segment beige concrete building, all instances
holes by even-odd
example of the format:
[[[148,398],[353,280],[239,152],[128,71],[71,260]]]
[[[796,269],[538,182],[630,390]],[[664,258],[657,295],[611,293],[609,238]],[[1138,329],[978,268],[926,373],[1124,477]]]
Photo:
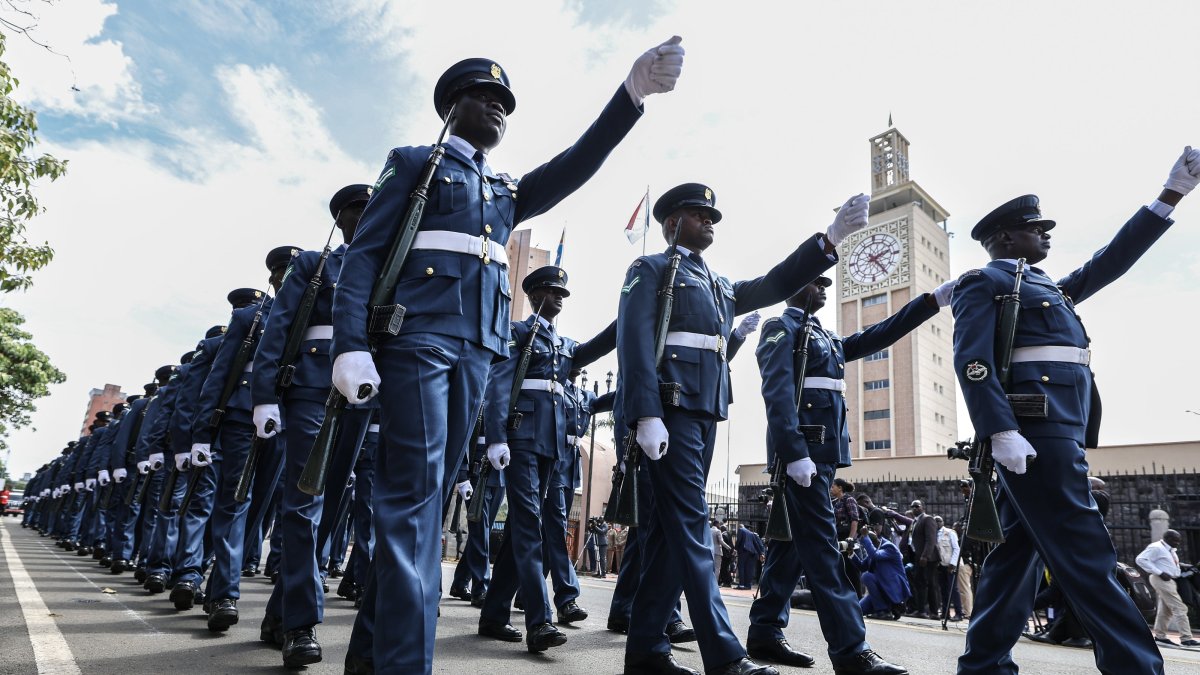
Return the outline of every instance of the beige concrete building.
[[[510,288],[512,293],[511,318],[516,321],[525,320],[532,312],[528,300],[521,290],[521,284],[526,275],[531,271],[550,264],[552,260],[550,251],[532,246],[531,241],[531,229],[527,228],[513,231],[506,246],[509,263]]]
[[[91,435],[89,428],[95,418],[96,413],[102,411],[111,411],[115,404],[124,402],[128,395],[122,391],[120,385],[106,384],[103,389],[90,389],[88,405],[79,435],[84,436]]]
[[[887,318],[922,293],[930,292],[950,277],[947,220],[949,213],[909,176],[908,140],[894,127],[870,140],[872,185],[869,227],[849,236],[840,246],[841,260],[837,267],[837,332],[848,336]],[[887,349],[847,364],[845,373],[851,455],[855,459],[944,454],[956,439],[957,428],[952,348],[952,324],[949,312],[943,312]]]

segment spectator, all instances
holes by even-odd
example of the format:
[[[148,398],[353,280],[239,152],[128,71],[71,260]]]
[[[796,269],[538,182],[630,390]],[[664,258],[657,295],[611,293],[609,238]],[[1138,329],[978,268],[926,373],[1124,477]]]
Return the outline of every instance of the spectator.
[[[719,579],[719,585],[725,587],[732,587],[733,583],[733,567],[736,553],[733,549],[733,544],[732,535],[724,523],[720,527],[722,539],[724,543],[722,549],[725,553],[722,563],[721,573]]]
[[[830,488],[837,531],[837,537],[841,540],[854,539],[858,537],[859,526],[862,521],[861,510],[856,500],[850,494],[854,489],[854,485],[842,478],[835,478]]]
[[[628,528],[615,524],[610,528],[609,554],[610,558],[608,568],[609,571],[619,572],[621,559],[628,537]]]
[[[963,619],[963,609],[956,585],[957,573],[960,557],[960,548],[958,535],[953,529],[945,526],[942,516],[935,516],[934,520],[937,527],[937,545],[940,563],[938,573],[939,586],[948,597],[946,608],[953,607],[958,621]]]
[[[739,525],[736,545],[737,561],[738,589],[746,590],[751,589],[753,584],[757,577],[757,566],[765,557],[765,548],[762,541],[757,534],[748,529],[743,525]]]
[[[597,548],[594,533],[594,519],[589,519],[586,529],[584,547],[585,571],[594,574],[596,569],[596,562]]]
[[[609,527],[603,519],[597,518],[595,522],[594,531],[594,537],[598,550],[597,560],[598,564],[596,575],[599,578],[605,578],[607,574],[608,538]]]
[[[906,529],[913,521],[907,516],[897,512],[893,509],[874,505],[871,497],[862,492],[857,498],[858,505],[865,514],[867,527],[879,534],[881,538],[890,540],[893,544],[898,546],[897,542],[900,537],[900,533]]]
[[[907,578],[899,549],[889,540],[881,537],[873,531],[868,531],[866,535],[859,540],[862,547],[862,554],[854,556],[850,559],[861,571],[861,581],[867,592],[860,600],[860,606],[864,615],[876,618],[895,620],[900,617],[904,605],[911,596],[911,588]]]
[[[1195,640],[1190,628],[1187,609],[1179,594],[1175,580],[1182,576],[1177,551],[1182,542],[1180,533],[1172,529],[1167,529],[1160,540],[1152,543],[1136,557],[1136,564],[1148,573],[1150,583],[1157,595],[1157,607],[1155,623],[1153,629],[1154,639],[1159,643],[1175,645],[1166,635],[1166,631],[1173,618],[1180,628],[1181,638],[1180,644],[1184,646],[1200,646],[1200,641]]]
[[[714,571],[719,583],[722,575],[723,562],[726,552],[730,550],[730,546],[725,541],[721,530],[714,521],[711,526],[712,538],[712,547],[714,559]]]
[[[940,558],[937,547],[937,526],[933,518],[925,512],[923,504],[920,500],[915,500],[909,505],[915,517],[912,527],[911,544],[915,560],[913,584],[915,615],[922,618],[938,618],[941,604],[940,589],[937,582],[937,569]]]

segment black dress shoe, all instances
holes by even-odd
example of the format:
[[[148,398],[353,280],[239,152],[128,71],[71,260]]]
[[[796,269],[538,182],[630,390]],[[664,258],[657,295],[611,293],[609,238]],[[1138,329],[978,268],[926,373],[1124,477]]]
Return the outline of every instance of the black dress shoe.
[[[908,675],[908,671],[904,668],[886,662],[873,651],[868,649],[858,654],[848,658],[838,660],[834,662],[834,675]]]
[[[1078,648],[1083,649],[1093,649],[1093,644],[1091,640],[1085,637],[1073,637],[1063,640],[1060,644],[1061,646]]]
[[[452,597],[469,602],[471,599],[471,595],[468,589],[464,587],[460,587],[452,586],[448,593],[449,596]],[[339,595],[340,593],[340,586],[339,588]]]
[[[166,581],[163,575],[155,573],[147,575],[144,587],[150,594],[155,594],[163,592],[165,589]]]
[[[509,624],[499,624],[480,620],[478,627],[478,633],[479,635],[509,642],[520,642],[523,638],[523,634],[518,630]]]
[[[278,647],[283,645],[284,637],[281,618],[267,614],[264,618],[260,626],[259,640]]]
[[[106,556],[100,558],[98,565],[102,568],[111,568],[112,562],[113,562],[111,558]]]
[[[348,653],[344,662],[344,675],[374,675],[373,661]]]
[[[128,569],[128,565],[127,561],[117,559],[112,561],[110,568],[111,573],[115,575],[122,573]]]
[[[169,597],[177,610],[182,611],[190,610],[194,605],[195,599],[196,585],[190,581],[181,581],[176,583]]]
[[[476,595],[472,595],[471,599],[471,603],[472,607],[478,608],[482,608],[486,599],[486,592]]]
[[[135,569],[134,574],[135,579],[139,584],[144,583],[147,579],[147,573],[144,567],[139,567]]]
[[[238,623],[239,617],[235,599],[224,598],[214,602],[209,613],[207,625],[210,631],[218,632],[227,630],[229,627]]]
[[[513,598],[513,608],[523,612],[525,608],[523,601],[523,599],[519,593]]]
[[[1045,644],[1058,645],[1058,642],[1049,636],[1047,632],[1029,633],[1031,632],[1022,632],[1022,636],[1032,641]]]
[[[280,572],[275,572],[270,575],[270,582],[273,586],[278,583],[280,578]]]
[[[84,557],[90,555],[92,552],[92,548],[84,546],[79,546],[76,551],[76,555],[80,557]]]
[[[361,588],[348,577],[344,577],[337,587],[337,595],[350,600],[355,600],[361,593]]]
[[[786,639],[781,638],[773,640],[747,640],[746,646],[748,654],[753,658],[789,666],[808,668],[815,665],[814,657],[792,649]]]
[[[771,666],[761,665],[756,663],[748,658],[743,658],[714,669],[710,669],[706,670],[706,675],[779,675],[778,670]]]
[[[642,657],[634,658],[626,657],[624,671],[625,675],[700,675],[699,671],[684,666],[678,663],[670,653],[663,654],[655,653]]]
[[[558,622],[568,624],[578,621],[582,621],[588,618],[588,612],[584,610],[574,601],[570,601],[558,610]]]
[[[607,630],[627,635],[629,626],[627,620],[617,617],[612,617],[610,616],[607,622]]]
[[[98,546],[89,549],[89,553],[91,554],[93,558],[99,560],[106,557],[106,552],[105,547]]]
[[[535,653],[544,651],[552,647],[561,646],[567,642],[567,636],[550,623],[544,623],[533,627],[527,639],[527,647],[529,652]]]
[[[294,668],[320,662],[322,658],[321,647],[315,636],[315,627],[311,626],[303,628],[290,630],[285,634],[282,652],[283,661],[286,668]]]
[[[341,569],[337,567],[333,567],[329,572],[329,578],[342,578],[344,573]]]
[[[258,570],[257,566],[248,566],[242,569],[241,576],[246,577],[253,577],[258,574]]]
[[[696,635],[694,629],[688,626],[682,621],[678,621],[667,625],[665,632],[671,644],[678,644],[696,641]]]

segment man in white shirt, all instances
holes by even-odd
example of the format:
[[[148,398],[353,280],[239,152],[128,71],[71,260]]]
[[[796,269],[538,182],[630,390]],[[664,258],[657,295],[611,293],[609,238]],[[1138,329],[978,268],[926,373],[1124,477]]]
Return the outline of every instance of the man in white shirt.
[[[1149,580],[1157,595],[1157,607],[1155,623],[1153,629],[1154,639],[1159,643],[1175,645],[1166,635],[1166,631],[1172,619],[1176,619],[1181,633],[1181,645],[1186,646],[1200,646],[1200,641],[1193,638],[1189,624],[1187,608],[1180,597],[1175,580],[1180,577],[1181,571],[1176,551],[1181,542],[1181,535],[1177,531],[1169,529],[1164,532],[1161,540],[1152,543],[1137,556],[1136,563],[1149,574]]]
[[[958,536],[954,529],[945,526],[942,516],[936,516],[934,520],[937,527],[936,543],[940,561],[938,579],[943,591],[946,600],[943,606],[943,615],[947,614],[951,606],[955,609],[957,620],[961,620],[963,616],[963,609],[956,585],[957,571],[961,551]]]

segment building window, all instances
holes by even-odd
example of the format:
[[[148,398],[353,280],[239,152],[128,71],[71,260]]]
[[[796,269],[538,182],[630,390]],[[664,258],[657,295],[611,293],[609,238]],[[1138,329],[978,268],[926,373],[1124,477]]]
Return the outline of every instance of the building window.
[[[888,388],[890,384],[888,379],[882,379],[880,380],[864,381],[864,390],[870,391]]]
[[[872,361],[884,360],[888,358],[888,351],[889,350],[885,349],[867,356],[862,360],[869,362]]]
[[[890,409],[884,409],[880,410],[876,410],[866,411],[864,414],[864,420],[877,420],[890,418]]]
[[[864,298],[862,302],[863,307],[867,307],[887,303],[887,298],[886,293],[882,294],[878,294]]]
[[[890,438],[889,440],[866,441],[866,450],[870,451],[875,450],[887,450],[891,448]]]

